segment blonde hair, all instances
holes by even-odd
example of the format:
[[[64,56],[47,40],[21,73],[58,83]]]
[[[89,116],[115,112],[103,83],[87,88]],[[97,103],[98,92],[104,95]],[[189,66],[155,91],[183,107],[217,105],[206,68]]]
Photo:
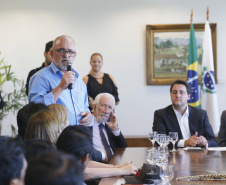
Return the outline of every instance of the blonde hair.
[[[68,114],[67,110],[65,106],[60,104],[50,104],[48,107],[50,111],[51,111],[55,114],[59,121],[59,128],[62,129],[63,129],[63,123],[66,123],[68,120]]]
[[[25,135],[25,141],[26,141],[32,138],[38,138],[50,141],[50,142],[55,144],[57,140],[58,136],[57,134],[59,129],[59,122],[57,118],[53,112],[49,110],[42,110],[44,111],[40,111],[31,116],[31,118],[29,119]]]

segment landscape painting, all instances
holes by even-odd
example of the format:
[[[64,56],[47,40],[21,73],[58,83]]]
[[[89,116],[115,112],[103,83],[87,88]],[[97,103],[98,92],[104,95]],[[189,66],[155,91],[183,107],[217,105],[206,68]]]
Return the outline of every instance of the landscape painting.
[[[177,78],[186,78],[187,74],[188,59],[189,53],[189,43],[190,33],[188,32],[155,32],[154,35],[154,77],[157,78],[172,78],[170,77]],[[197,52],[198,66],[198,73],[200,77],[201,75],[202,55],[202,51],[203,31],[197,31],[196,33],[195,31],[196,41]]]
[[[147,85],[166,85],[171,84],[174,80],[179,79],[186,80],[187,76],[187,70],[189,54],[190,27],[190,24],[181,24],[176,25],[146,25],[146,34],[147,38],[146,42],[147,66]],[[197,52],[198,67],[198,71],[199,79],[201,79],[202,55],[202,47],[204,31],[204,24],[194,24]],[[215,72],[216,73],[216,24],[210,24],[212,36],[213,51]],[[215,73],[215,80],[217,78]]]

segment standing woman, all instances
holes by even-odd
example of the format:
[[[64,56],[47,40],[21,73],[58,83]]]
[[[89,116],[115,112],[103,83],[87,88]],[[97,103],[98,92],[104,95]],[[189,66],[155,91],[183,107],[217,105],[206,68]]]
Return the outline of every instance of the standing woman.
[[[109,93],[113,95],[115,99],[116,105],[119,103],[118,93],[118,89],[112,75],[105,73],[104,74],[101,70],[101,68],[103,64],[103,58],[101,54],[99,53],[92,53],[90,61],[91,69],[89,74],[83,77],[83,80],[86,85],[87,85],[87,89],[89,98],[89,109],[92,110],[93,102],[93,101],[98,94],[101,93]]]

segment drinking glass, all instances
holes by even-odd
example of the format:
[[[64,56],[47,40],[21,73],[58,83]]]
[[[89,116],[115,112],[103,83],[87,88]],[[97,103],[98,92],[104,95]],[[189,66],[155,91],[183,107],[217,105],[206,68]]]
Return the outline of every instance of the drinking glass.
[[[178,133],[176,132],[169,132],[170,141],[172,142],[173,146],[173,150],[170,151],[173,152],[177,152],[177,150],[175,150],[175,143],[177,142],[178,138]]]
[[[166,148],[169,143],[169,137],[170,136],[162,135],[160,137],[160,146]]]
[[[158,154],[157,153],[158,151],[154,149],[149,149],[151,150],[147,150],[146,155],[146,159],[149,163],[150,164],[155,165],[156,163],[157,158]]]
[[[170,137],[168,136],[166,136],[165,143],[164,142],[164,147],[167,147],[169,145],[170,141]]]
[[[149,132],[149,136],[148,137],[149,139],[152,143],[152,149],[154,149],[154,145],[156,140],[157,140],[157,136],[158,132],[157,131],[153,131],[153,133],[151,132]]]
[[[156,140],[159,145],[161,146],[162,145],[161,142],[161,138],[162,136],[166,136],[166,134],[157,134],[157,140]]]
[[[164,165],[160,167],[160,174],[159,172],[160,177],[163,181],[163,184],[168,184],[166,185],[170,184],[169,182],[173,179],[174,175],[174,172],[173,165]]]
[[[167,147],[163,148],[165,147],[158,147],[158,154],[156,162],[157,165],[160,166],[168,164],[168,148]]]

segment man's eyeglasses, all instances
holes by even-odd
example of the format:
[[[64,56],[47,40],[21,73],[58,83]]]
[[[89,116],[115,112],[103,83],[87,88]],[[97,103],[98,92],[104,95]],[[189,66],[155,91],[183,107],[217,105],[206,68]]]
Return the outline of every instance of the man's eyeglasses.
[[[71,50],[59,49],[52,49],[55,51],[60,55],[61,55],[61,56],[66,54],[67,52],[69,56],[74,57],[76,54],[76,52]]]
[[[187,93],[185,91],[181,90],[179,91],[173,90],[171,93],[175,95],[178,94],[178,91],[180,95],[185,95]]]

